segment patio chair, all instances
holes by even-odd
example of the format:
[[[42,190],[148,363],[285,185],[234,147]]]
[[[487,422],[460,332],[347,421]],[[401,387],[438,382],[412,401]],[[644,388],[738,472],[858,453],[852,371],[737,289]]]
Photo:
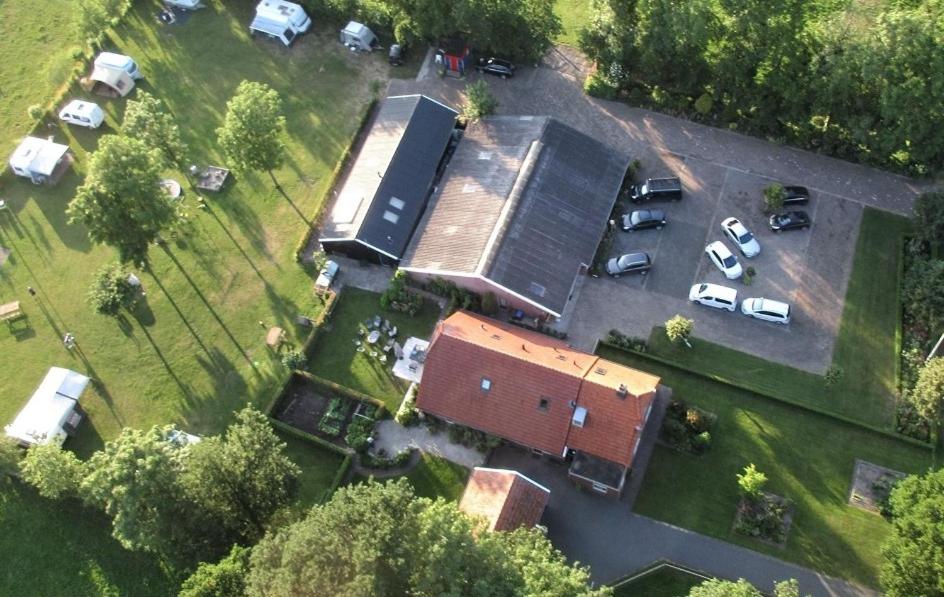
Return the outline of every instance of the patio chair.
[[[388,332],[388,336],[392,338],[395,338],[397,334],[398,330],[396,326],[392,326],[390,330]]]
[[[359,345],[356,349],[356,352],[360,353],[364,353],[365,351],[365,349],[363,345]]]
[[[372,321],[372,329],[376,329],[380,328],[382,322],[382,318],[378,315],[376,315]]]
[[[362,344],[362,343],[359,339],[355,338],[354,340],[353,338],[353,344],[357,347],[361,346]]]
[[[387,361],[387,356],[383,354],[381,355],[380,355],[379,359],[381,363],[386,363]]]

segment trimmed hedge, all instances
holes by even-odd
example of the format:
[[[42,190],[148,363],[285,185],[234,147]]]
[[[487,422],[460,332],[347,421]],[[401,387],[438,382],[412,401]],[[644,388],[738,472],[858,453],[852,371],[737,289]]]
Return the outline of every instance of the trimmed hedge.
[[[839,414],[771,394],[717,375],[705,373],[670,360],[651,354],[625,348],[603,340],[598,340],[593,352],[596,353],[600,346],[604,346],[613,350],[624,352],[712,381],[722,384],[813,413],[831,418],[837,421],[874,432],[887,437],[929,450],[933,450],[934,446],[916,439],[863,422],[857,421]]]

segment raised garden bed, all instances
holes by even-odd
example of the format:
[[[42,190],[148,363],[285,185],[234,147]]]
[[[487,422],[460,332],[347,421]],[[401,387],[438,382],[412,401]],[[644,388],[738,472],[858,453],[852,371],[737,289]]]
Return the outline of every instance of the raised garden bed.
[[[666,445],[680,451],[695,454],[702,454],[710,450],[712,439],[712,433],[717,419],[716,415],[688,404],[681,400],[672,400],[667,407],[666,413],[660,433],[660,441]]]
[[[793,514],[793,504],[787,498],[766,492],[761,492],[759,496],[755,498],[743,497],[738,505],[733,528],[735,532],[754,538],[773,546],[781,548],[785,547],[792,522]]]
[[[856,461],[848,503],[853,506],[871,512],[884,515],[887,513],[887,503],[891,492],[895,485],[907,475],[898,471],[880,466],[857,458]]]

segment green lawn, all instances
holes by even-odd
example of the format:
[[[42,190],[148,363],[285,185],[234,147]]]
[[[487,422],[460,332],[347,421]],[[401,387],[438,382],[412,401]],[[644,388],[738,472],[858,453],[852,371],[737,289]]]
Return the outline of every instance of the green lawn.
[[[279,437],[287,444],[286,454],[303,470],[299,480],[298,505],[306,509],[311,506],[322,502],[325,497],[325,492],[332,482],[344,458],[341,454],[324,449],[285,433],[279,433]]]
[[[856,457],[909,473],[922,473],[932,465],[930,451],[828,417],[819,415],[638,357],[603,347],[600,351],[601,356],[662,376],[664,383],[672,388],[676,396],[718,415],[711,451],[700,458],[657,446],[635,509],[639,513],[774,555],[827,573],[876,586],[880,558],[879,547],[891,527],[883,518],[845,505]],[[796,502],[796,515],[786,548],[781,550],[730,532],[738,496],[735,475],[751,462],[770,477],[769,489]]]
[[[833,360],[844,371],[841,380],[829,388],[823,377],[696,338],[691,340],[692,349],[670,343],[662,327],[654,327],[649,339],[650,351],[654,354],[681,364],[690,369],[722,378],[763,393],[832,412],[882,428],[893,429],[894,395],[897,385],[897,297],[898,245],[909,226],[905,218],[867,208],[864,213]]]
[[[308,370],[314,374],[383,401],[389,411],[395,413],[409,384],[394,377],[391,371],[393,358],[385,365],[363,353],[358,353],[353,342],[358,337],[359,324],[378,315],[391,321],[398,329],[398,339],[402,343],[410,336],[428,339],[440,314],[440,308],[434,302],[426,301],[416,316],[412,317],[402,313],[382,310],[379,302],[380,294],[354,288],[345,288],[340,296],[327,325],[316,340]]]
[[[681,597],[687,595],[692,588],[702,583],[705,579],[699,576],[671,566],[662,564],[655,567],[650,571],[629,581],[614,586],[614,597]]]
[[[559,17],[563,27],[563,32],[558,38],[558,42],[574,46],[578,43],[580,30],[589,24],[592,12],[591,7],[591,0],[556,0],[555,5],[555,11]]]
[[[40,497],[30,488],[15,483],[0,488],[0,551],[4,563],[0,570],[0,595],[41,595],[49,597],[109,596],[128,595],[168,595],[176,593],[176,583],[150,556],[125,550],[110,536],[110,522],[100,513],[83,507],[79,502],[46,500]]]
[[[432,498],[442,497],[448,501],[458,501],[463,493],[470,471],[464,467],[439,457],[424,453],[418,466],[405,475],[413,487],[417,496]]]
[[[264,344],[265,328],[280,324],[294,344],[306,333],[293,325],[298,314],[316,315],[321,305],[312,298],[312,275],[293,262],[294,248],[321,207],[331,172],[350,140],[369,101],[371,81],[385,79],[389,72],[384,56],[352,56],[337,43],[334,28],[324,27],[304,36],[290,49],[248,36],[252,4],[213,1],[182,25],[160,27],[154,18],[155,2],[139,3],[106,46],[135,57],[146,76],[140,86],[161,98],[176,117],[189,148],[188,164],[225,164],[214,139],[228,99],[243,78],[266,82],[281,93],[286,107],[288,160],[275,174],[286,196],[276,190],[266,174],[234,177],[222,194],[207,196],[209,210],[196,210],[193,190],[187,188],[184,200],[190,219],[164,249],[153,247],[151,271],[139,273],[148,295],[142,308],[118,321],[95,315],[84,301],[92,274],[115,255],[110,248],[91,245],[82,226],[68,224],[65,211],[101,135],[116,131],[126,101],[94,98],[107,111],[107,124],[97,132],[57,125],[40,131],[70,145],[77,157],[73,170],[55,188],[39,187],[5,173],[0,176],[0,194],[11,208],[0,214],[0,245],[14,252],[0,268],[0,303],[21,300],[30,328],[14,337],[5,326],[0,331],[0,352],[5,358],[0,384],[0,422],[9,422],[53,364],[87,372],[97,383],[82,399],[87,416],[78,435],[66,445],[86,457],[126,426],[143,427],[172,421],[197,434],[220,433],[232,420],[232,412],[248,403],[261,406],[287,374]],[[9,0],[0,4],[0,42],[6,66],[0,65],[0,140],[10,146],[28,130],[25,107],[50,96],[62,80],[46,73],[67,73],[54,66],[73,44],[60,2]],[[27,542],[42,546],[45,569],[64,570],[41,581],[71,587],[74,567],[86,562],[90,575],[150,578],[107,548],[100,549],[111,562],[98,564],[99,554],[87,554],[110,532],[99,518],[72,524],[52,504],[1,490],[4,501],[5,558],[15,558]],[[313,500],[323,492],[339,460],[301,445],[292,454],[305,468],[303,500]],[[38,574],[26,565],[4,567],[9,586],[31,586]],[[54,531],[30,528],[44,514],[60,523]],[[75,335],[79,347],[70,353],[60,342],[65,331]],[[110,590],[107,583],[90,592],[131,594],[142,588]],[[38,290],[34,299],[25,292],[28,285]],[[181,172],[166,174],[185,182]]]

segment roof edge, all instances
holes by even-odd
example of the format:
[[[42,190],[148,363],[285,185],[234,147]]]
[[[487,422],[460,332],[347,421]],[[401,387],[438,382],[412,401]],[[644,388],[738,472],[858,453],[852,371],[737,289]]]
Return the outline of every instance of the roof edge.
[[[532,479],[519,471],[511,469],[502,469],[487,467],[475,466],[472,471],[480,470],[488,472],[492,472],[511,473],[524,479],[545,492],[549,494],[552,493],[550,489]]]

